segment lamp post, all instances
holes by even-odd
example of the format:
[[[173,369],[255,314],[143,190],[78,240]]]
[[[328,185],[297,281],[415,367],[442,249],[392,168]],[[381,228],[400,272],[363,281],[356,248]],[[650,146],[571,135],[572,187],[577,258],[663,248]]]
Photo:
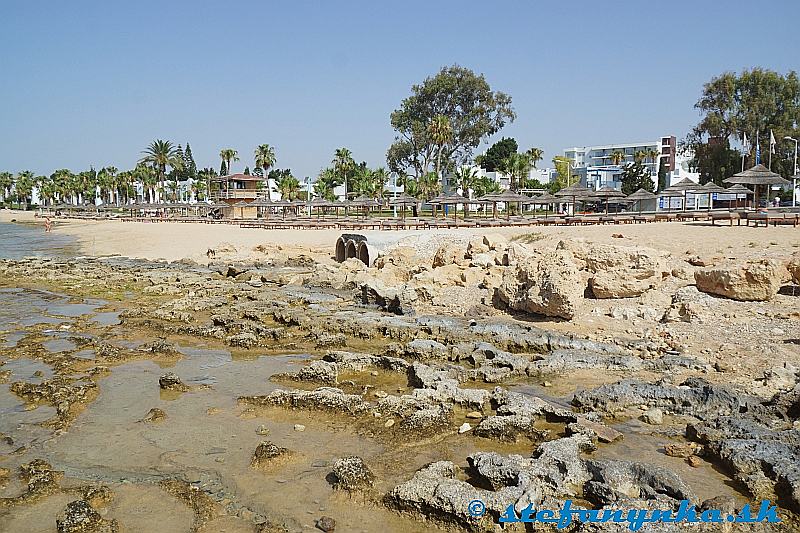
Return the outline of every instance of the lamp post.
[[[798,168],[797,162],[798,158],[798,140],[793,138],[789,136],[785,136],[784,139],[792,141],[795,143],[795,147],[793,167],[793,179],[792,202],[792,206],[795,207],[796,205],[797,182]]]
[[[397,183],[398,173],[393,171],[389,174],[392,180],[392,195],[395,200],[397,197],[397,193],[396,189],[397,187]],[[393,217],[396,218],[397,216],[397,208],[396,203],[393,202]]]

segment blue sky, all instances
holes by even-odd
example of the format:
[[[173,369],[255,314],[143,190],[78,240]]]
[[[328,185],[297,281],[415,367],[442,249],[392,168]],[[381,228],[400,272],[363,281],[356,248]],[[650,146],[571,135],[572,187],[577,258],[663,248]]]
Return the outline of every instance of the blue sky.
[[[762,66],[783,72],[800,68],[800,2],[795,0],[749,1],[676,0],[660,3],[633,1],[518,1],[291,2],[37,1],[7,0],[0,7],[0,170],[30,170],[47,175],[57,168],[132,167],[147,144],[157,137],[191,145],[198,165],[219,168],[218,151],[225,146],[237,149],[242,159],[233,170],[251,166],[254,146],[266,142],[276,147],[279,168],[291,167],[297,177],[314,175],[329,162],[335,149],[344,145],[372,166],[385,165],[384,154],[394,136],[388,117],[415,84],[454,62],[484,74],[493,88],[511,94],[518,119],[495,137],[514,136],[523,149],[536,145],[546,150],[545,163],[567,146],[655,139],[664,133],[683,137],[698,120],[694,105],[706,81],[723,71]]]

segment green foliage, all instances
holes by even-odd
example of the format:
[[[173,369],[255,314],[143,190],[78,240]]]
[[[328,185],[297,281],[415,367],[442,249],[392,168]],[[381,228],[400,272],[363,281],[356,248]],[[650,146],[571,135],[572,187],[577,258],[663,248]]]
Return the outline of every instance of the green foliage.
[[[487,137],[499,131],[506,123],[514,120],[515,116],[511,106],[511,97],[501,92],[492,91],[485,78],[468,69],[456,65],[442,68],[435,76],[427,78],[423,83],[412,87],[412,95],[403,100],[400,107],[392,113],[390,118],[392,126],[397,132],[397,137],[387,152],[387,163],[392,171],[400,172],[411,171],[418,177],[422,177],[431,167],[435,158],[441,161],[440,167],[447,166],[447,162],[464,163],[471,159],[472,152]],[[437,145],[428,126],[439,116],[448,118],[452,133],[447,141]]]
[[[650,171],[642,162],[637,160],[624,166],[621,179],[622,183],[622,192],[627,195],[631,194],[641,188],[650,192],[654,192],[654,186]]]
[[[485,176],[481,176],[474,181],[473,188],[475,196],[479,198],[488,194],[496,194],[501,192],[500,184]]]
[[[492,172],[500,170],[503,160],[518,152],[518,144],[516,140],[512,138],[502,138],[491,146],[483,155],[476,157],[476,163],[488,172]]]
[[[570,168],[571,160],[563,156],[555,156],[552,160],[553,163],[557,172],[556,179],[549,185],[549,190],[552,194],[566,187],[570,180]]]
[[[224,162],[226,171],[224,175],[230,174],[231,170],[231,162],[239,161],[238,151],[234,149],[230,148],[225,148],[220,151],[219,155],[222,161]]]
[[[695,153],[694,164],[701,175],[701,180],[706,181],[712,180],[716,183],[741,169],[741,154],[731,149],[730,140],[740,141],[743,133],[747,134],[751,145],[747,155],[747,167],[755,164],[756,132],[760,135],[762,162],[766,164],[769,157],[769,133],[771,129],[778,141],[777,154],[772,155],[772,170],[786,176],[791,175],[793,162],[785,153],[794,145],[782,139],[786,136],[797,137],[800,133],[800,80],[794,70],[784,75],[768,69],[754,68],[740,73],[726,72],[714,78],[704,85],[702,96],[695,105],[702,115],[700,122],[686,138],[684,145]],[[738,167],[733,161],[738,160]]]
[[[197,179],[198,175],[198,171],[189,143],[187,143],[186,148],[184,152],[184,156],[183,173],[184,179]]]

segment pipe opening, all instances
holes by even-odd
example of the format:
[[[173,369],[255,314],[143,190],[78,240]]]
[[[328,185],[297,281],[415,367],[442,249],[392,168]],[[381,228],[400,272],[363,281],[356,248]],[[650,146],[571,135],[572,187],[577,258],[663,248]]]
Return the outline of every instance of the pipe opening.
[[[345,249],[346,247],[344,240],[340,237],[336,240],[335,251],[335,260],[340,263],[346,260],[346,251]]]

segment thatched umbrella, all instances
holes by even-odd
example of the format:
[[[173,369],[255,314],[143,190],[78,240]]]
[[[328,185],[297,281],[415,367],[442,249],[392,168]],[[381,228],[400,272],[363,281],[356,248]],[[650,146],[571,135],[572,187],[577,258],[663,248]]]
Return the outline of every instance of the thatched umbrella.
[[[713,194],[718,193],[722,193],[724,194],[728,192],[726,189],[712,182],[709,182],[704,185],[690,191],[696,195],[701,194],[707,194],[709,200],[708,207],[709,211],[713,208]]]
[[[258,198],[248,205],[257,209],[257,218],[261,208],[270,208],[275,204],[271,200],[264,198]],[[269,214],[269,209],[266,210],[267,214]]]
[[[583,186],[578,183],[562,189],[556,192],[554,196],[561,198],[572,198],[573,207],[578,198],[584,200],[591,196],[595,191],[591,189]]]
[[[679,196],[683,198],[682,205],[682,209],[685,210],[686,206],[686,193],[698,187],[698,183],[695,182],[687,178],[684,178],[678,182],[668,187],[662,192],[679,193],[681,194],[677,195],[672,195],[672,197],[677,197]]]
[[[305,205],[312,209],[316,209],[317,213],[317,218],[319,218],[320,210],[324,212],[324,208],[335,207],[335,204],[331,201],[321,197],[318,197],[313,199]]]
[[[470,200],[455,192],[452,193],[441,195],[430,202],[431,204],[438,205],[454,205],[453,213],[454,211],[454,221],[458,220],[457,219],[457,209],[455,206],[462,203],[465,207],[466,212],[466,206]]]
[[[390,198],[388,202],[390,206],[398,206],[404,208],[408,206],[416,206],[420,200],[404,192],[396,197]],[[403,221],[405,217],[405,209],[401,209],[402,216]]]
[[[534,197],[533,200],[534,204],[541,205],[545,205],[546,207],[545,212],[545,216],[547,216],[549,208],[549,205],[554,204],[559,202],[559,199],[555,196],[549,193],[545,193],[537,197]]]
[[[642,188],[627,196],[627,200],[638,202],[639,206],[639,215],[642,211],[642,202],[646,200],[652,200],[657,198],[656,195]]]
[[[735,174],[731,177],[723,180],[725,183],[736,184],[748,184],[754,186],[754,202],[757,210],[758,206],[758,185],[787,185],[791,183],[779,175],[769,170],[763,164],[759,164],[740,173]]]
[[[683,200],[682,206],[685,206],[685,196],[683,192],[676,190],[671,190],[668,188],[658,193],[658,197],[672,198],[676,197],[684,199]],[[671,210],[671,201],[669,201],[667,211]]]
[[[739,184],[735,184],[725,190],[727,193],[736,195],[736,207],[739,207],[739,195],[745,195],[745,208],[747,204],[747,197],[751,196],[755,193],[743,185]]]
[[[605,204],[606,208],[605,212],[608,214],[609,199],[614,198],[624,198],[626,195],[619,190],[609,186],[605,186],[593,192],[591,196],[601,199],[605,199]]]
[[[534,203],[534,200],[530,197],[518,194],[510,190],[506,190],[501,193],[493,196],[492,201],[496,203],[501,202],[506,204],[507,221],[510,219],[510,210],[508,204],[513,203],[520,203],[520,212],[523,204],[529,204]]]
[[[380,202],[373,198],[369,197],[365,195],[361,195],[351,201],[352,205],[364,208],[364,218],[366,218],[371,207],[382,206],[381,202]]]

